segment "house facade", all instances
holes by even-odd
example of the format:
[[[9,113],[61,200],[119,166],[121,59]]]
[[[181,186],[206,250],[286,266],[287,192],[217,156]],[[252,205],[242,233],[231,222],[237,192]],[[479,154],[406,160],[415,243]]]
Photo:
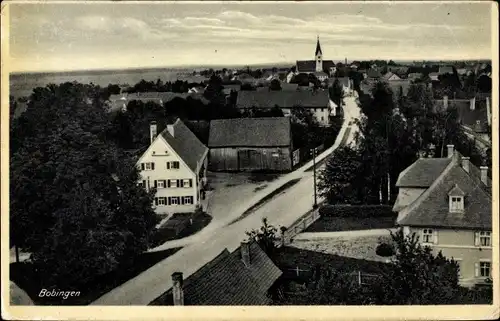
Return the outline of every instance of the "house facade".
[[[454,145],[448,145],[448,158],[421,158],[402,172],[398,178],[397,185],[399,192],[393,211],[398,212],[397,224],[402,227],[405,234],[416,233],[421,244],[430,247],[436,255],[440,251],[445,257],[457,261],[459,268],[459,280],[462,286],[471,286],[491,281],[492,265],[492,212],[491,181],[487,175],[488,168],[483,166],[479,169],[472,164],[469,159],[454,151]]]
[[[207,182],[206,175],[208,150],[179,118],[173,124],[169,124],[161,133],[157,134],[157,126],[155,122],[151,122],[150,129],[151,143],[149,147],[138,160],[137,165],[140,170],[139,184],[147,190],[156,188],[154,203],[155,213],[167,215],[175,213],[191,212],[201,206],[201,201],[204,197],[204,189]]]
[[[277,106],[282,110],[285,116],[290,116],[293,109],[301,107],[310,111],[314,116],[320,125],[327,126],[330,122],[329,116],[331,112],[333,104],[330,99],[328,91],[324,90],[297,90],[285,91],[242,91],[238,93],[236,107],[242,111],[250,111],[254,108],[259,109],[270,109]]]
[[[281,171],[288,171],[292,169],[292,155],[291,122],[289,117],[265,117],[263,118],[250,118],[228,119],[212,120],[210,124],[209,138],[208,145],[210,149],[209,160],[209,169],[213,171],[254,171],[258,170]]]

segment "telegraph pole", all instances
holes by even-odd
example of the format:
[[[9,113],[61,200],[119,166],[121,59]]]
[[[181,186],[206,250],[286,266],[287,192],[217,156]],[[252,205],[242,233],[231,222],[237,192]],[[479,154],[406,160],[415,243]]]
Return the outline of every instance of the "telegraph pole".
[[[313,209],[315,209],[318,207],[317,202],[317,194],[316,175],[316,164],[315,160],[316,154],[316,148],[314,148],[312,149],[313,161],[313,175],[314,193],[314,200]]]

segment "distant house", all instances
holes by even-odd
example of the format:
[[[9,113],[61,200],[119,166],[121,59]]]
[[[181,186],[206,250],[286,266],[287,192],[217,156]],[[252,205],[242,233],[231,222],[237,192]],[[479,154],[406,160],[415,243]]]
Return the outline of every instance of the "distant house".
[[[406,78],[407,75],[409,70],[409,67],[403,66],[388,66],[387,68],[388,72],[391,72],[397,75],[401,78]]]
[[[365,79],[372,80],[377,80],[381,78],[382,77],[381,73],[378,70],[371,68],[367,70],[366,73]]]
[[[268,117],[266,118],[249,118],[227,119],[211,120],[210,125],[208,147],[210,148],[209,161],[209,169],[213,171],[252,171],[259,170],[288,171],[292,169],[292,151],[291,120],[287,117]]]
[[[181,272],[172,273],[173,287],[148,305],[189,306],[250,306],[267,305],[271,304],[269,290],[283,273],[272,261],[256,242],[242,242],[240,247],[231,253],[226,249],[210,262],[184,280]]]
[[[453,67],[451,66],[440,66],[439,69],[438,73],[439,75],[450,74],[454,74]]]
[[[410,73],[408,74],[408,78],[406,79],[413,81],[417,80],[418,79],[422,79],[423,75],[424,74],[420,73],[416,72],[417,73]]]
[[[169,214],[194,211],[201,203],[207,181],[206,177],[208,149],[190,130],[181,120],[177,119],[174,124],[169,124],[158,136],[156,122],[151,122],[150,129],[151,145],[142,155],[137,162],[140,172],[139,184],[148,190],[153,188],[157,189],[154,201],[155,212],[159,214]]]
[[[318,36],[314,60],[304,60],[296,62],[296,70],[295,74],[304,73],[308,74],[313,73],[321,81],[325,80],[329,75],[333,75],[336,67],[334,62],[331,60],[323,60],[323,54]]]
[[[307,90],[285,91],[270,91],[266,92],[250,91],[241,91],[238,95],[236,105],[237,108],[243,111],[250,111],[255,108],[260,109],[270,109],[278,106],[283,112],[285,116],[290,116],[292,109],[300,107],[310,110],[320,125],[327,126],[329,123],[329,117],[331,110],[332,103],[329,97],[328,91],[322,90]]]
[[[393,73],[389,71],[384,75],[381,78],[385,81],[398,81],[402,79],[398,76],[399,75]]]
[[[433,81],[439,81],[439,75],[441,75],[437,72],[432,72],[428,74],[428,75],[432,82]]]
[[[193,87],[188,90],[188,94],[193,94],[197,93],[199,94],[203,94],[205,90],[205,87],[203,86],[195,86],[197,87]]]
[[[454,151],[454,145],[448,145],[448,158],[421,158],[407,168],[400,174],[396,185],[400,190],[393,210],[398,212],[397,224],[402,227],[405,234],[416,233],[422,245],[430,247],[436,255],[440,250],[446,258],[457,260],[459,266],[459,281],[464,286],[471,286],[491,279],[492,267],[492,210],[491,181],[487,176],[488,168],[483,166],[478,169],[465,157]]]
[[[204,97],[202,93],[185,93],[163,92],[142,92],[140,93],[126,93],[115,95],[111,95],[106,103],[109,109],[109,112],[115,112],[120,110],[125,112],[129,102],[134,101],[142,101],[143,103],[152,102],[162,105],[170,101],[175,98],[181,98],[186,99],[189,97],[200,101],[205,105],[210,102]]]
[[[409,88],[410,88],[411,84],[411,80],[407,79],[399,79],[401,80],[397,80],[387,81],[389,87],[392,91],[396,99],[397,98],[398,98],[400,93],[404,94],[403,95],[403,96],[407,96]]]
[[[229,95],[232,92],[239,92],[241,89],[241,84],[226,84],[228,85],[223,85],[223,92],[225,95]]]

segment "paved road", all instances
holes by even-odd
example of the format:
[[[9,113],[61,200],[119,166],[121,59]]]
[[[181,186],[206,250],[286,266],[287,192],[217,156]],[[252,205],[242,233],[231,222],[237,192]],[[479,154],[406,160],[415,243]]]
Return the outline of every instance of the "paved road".
[[[288,226],[309,210],[311,209],[313,202],[313,172],[304,171],[312,164],[306,164],[298,170],[284,176],[278,180],[270,183],[268,187],[256,195],[250,200],[241,205],[240,210],[229,216],[226,221],[221,221],[216,225],[210,226],[191,237],[166,243],[155,250],[184,246],[181,250],[96,300],[92,305],[146,305],[172,287],[171,274],[175,272],[183,272],[185,279],[190,275],[209,262],[226,248],[230,251],[236,249],[245,237],[245,232],[254,228],[259,228],[263,217],[267,217],[270,223],[276,226]],[[287,181],[300,177],[302,179],[295,185],[259,208],[251,214],[238,222],[227,226],[233,219],[238,217],[247,209],[261,198]],[[345,121],[335,145],[319,156],[324,158],[338,146],[344,133],[352,120],[359,117],[359,110],[353,97],[346,97]],[[350,136],[348,142],[355,136]]]

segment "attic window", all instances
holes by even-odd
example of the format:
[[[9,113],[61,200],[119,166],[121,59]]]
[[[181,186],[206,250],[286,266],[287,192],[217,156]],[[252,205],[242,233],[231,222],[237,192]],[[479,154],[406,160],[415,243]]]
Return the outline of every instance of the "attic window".
[[[465,193],[459,188],[457,184],[456,183],[452,190],[448,193],[449,197],[449,205],[450,213],[459,213],[464,211],[464,199]]]

